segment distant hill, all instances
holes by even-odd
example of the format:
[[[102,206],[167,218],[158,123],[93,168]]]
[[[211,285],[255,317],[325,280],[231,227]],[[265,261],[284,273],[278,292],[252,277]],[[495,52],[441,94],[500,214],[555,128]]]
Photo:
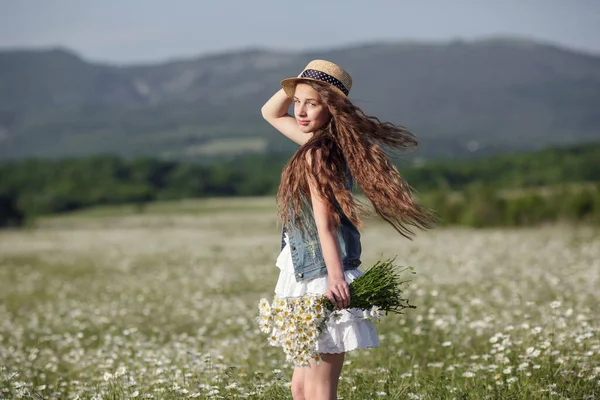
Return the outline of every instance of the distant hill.
[[[296,75],[309,60],[321,58],[337,62],[350,72],[354,80],[351,98],[368,113],[406,126],[416,133],[421,142],[417,155],[424,157],[466,157],[472,155],[534,150],[550,145],[576,144],[600,138],[600,57],[531,41],[498,38],[471,42],[458,41],[441,44],[410,42],[380,43],[314,52],[292,53],[251,50],[213,55],[152,65],[118,66],[89,63],[68,50],[28,51],[0,51],[0,158],[55,157],[107,153],[129,156],[145,155],[192,160],[250,152],[278,152],[292,149],[293,145],[267,125],[260,116],[260,107],[279,86],[280,79]]]

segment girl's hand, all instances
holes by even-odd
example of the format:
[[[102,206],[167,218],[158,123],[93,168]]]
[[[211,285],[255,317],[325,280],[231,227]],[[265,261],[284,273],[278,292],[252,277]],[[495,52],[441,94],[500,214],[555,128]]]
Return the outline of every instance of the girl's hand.
[[[350,295],[349,286],[347,282],[343,279],[329,279],[329,281],[327,289],[326,294],[331,303],[335,305],[339,309],[344,309],[350,307]]]

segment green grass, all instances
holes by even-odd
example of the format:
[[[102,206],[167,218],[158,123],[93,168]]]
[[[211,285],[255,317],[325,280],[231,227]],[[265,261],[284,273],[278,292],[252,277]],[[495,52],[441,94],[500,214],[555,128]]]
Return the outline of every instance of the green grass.
[[[188,215],[203,215],[219,213],[269,212],[273,210],[275,203],[273,199],[261,197],[249,197],[242,200],[235,198],[221,198],[156,201],[141,205],[133,204],[96,206],[58,215],[54,215],[43,217],[43,219],[50,220],[64,220],[67,218],[100,218],[129,216],[138,214],[161,215],[167,214]]]
[[[29,230],[0,231],[0,398],[157,398],[291,399],[288,386],[291,374],[280,349],[268,346],[255,321],[258,299],[271,296],[279,271],[274,265],[280,246],[273,199],[228,200],[214,199],[205,201],[169,202],[150,205],[144,214],[129,214],[126,208],[105,208],[45,219]],[[589,398],[600,391],[600,323],[597,306],[600,302],[600,233],[592,228],[564,226],[516,230],[435,229],[407,242],[388,227],[377,223],[368,225],[363,234],[364,266],[370,265],[380,258],[398,255],[397,262],[417,268],[405,293],[417,308],[402,316],[386,316],[376,324],[382,345],[377,349],[348,352],[338,393],[342,399],[506,399]]]

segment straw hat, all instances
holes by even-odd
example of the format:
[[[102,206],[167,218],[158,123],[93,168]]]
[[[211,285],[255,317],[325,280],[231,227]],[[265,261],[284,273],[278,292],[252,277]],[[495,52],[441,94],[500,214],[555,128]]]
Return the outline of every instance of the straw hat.
[[[285,92],[290,98],[294,98],[295,87],[298,82],[302,80],[309,80],[322,82],[330,84],[336,91],[344,96],[348,96],[350,90],[352,85],[352,79],[349,74],[337,65],[331,62],[323,60],[313,60],[306,66],[300,76],[295,78],[288,78],[281,81],[281,84]]]

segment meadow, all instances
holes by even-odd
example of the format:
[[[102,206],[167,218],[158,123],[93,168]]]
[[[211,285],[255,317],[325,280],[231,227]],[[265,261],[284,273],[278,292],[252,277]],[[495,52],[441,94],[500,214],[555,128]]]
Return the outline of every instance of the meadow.
[[[141,213],[134,207],[100,208],[40,219],[30,228],[0,231],[0,399],[119,399],[123,398],[178,399],[291,399],[289,388],[291,373],[280,348],[269,347],[255,320],[260,297],[270,298],[279,272],[275,265],[281,239],[273,199],[219,199],[149,204]],[[416,268],[404,292],[416,307],[401,315],[384,317],[376,323],[382,347],[348,353],[338,393],[343,400],[382,399],[598,399],[600,394],[600,228],[581,225],[551,225],[534,228],[477,229],[445,227],[418,234],[413,241],[405,240],[382,222],[368,221],[363,234],[363,268],[395,254],[399,264]]]

